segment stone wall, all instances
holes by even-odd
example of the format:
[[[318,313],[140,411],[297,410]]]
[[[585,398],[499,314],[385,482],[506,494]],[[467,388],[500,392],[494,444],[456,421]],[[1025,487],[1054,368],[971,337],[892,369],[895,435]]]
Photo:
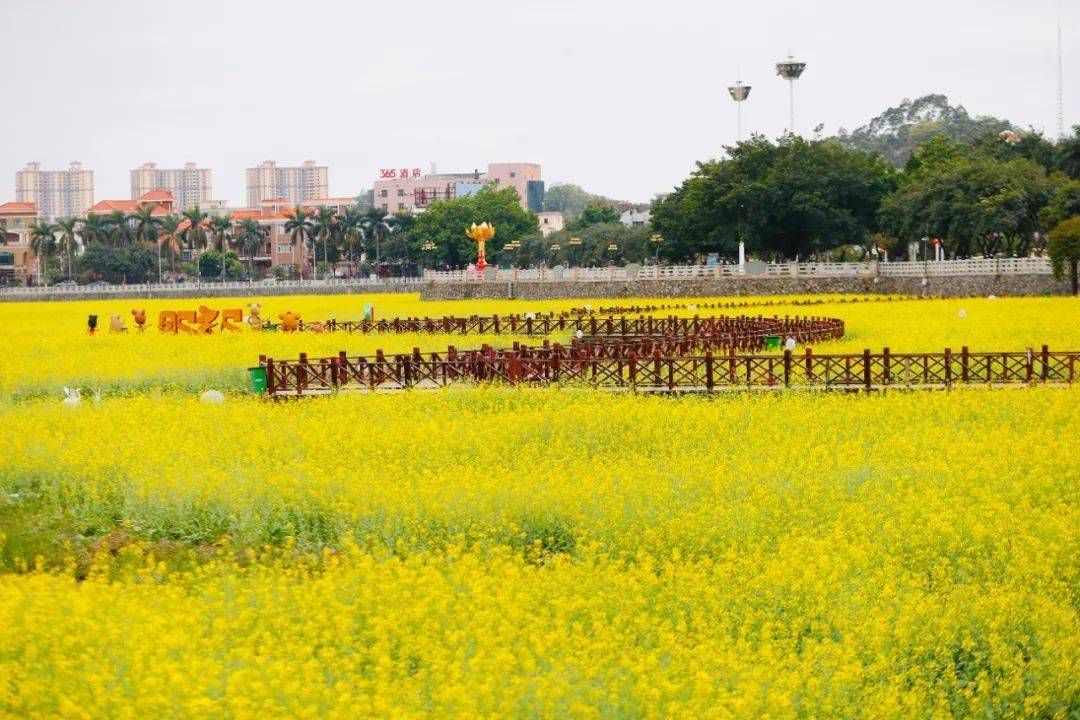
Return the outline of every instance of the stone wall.
[[[781,277],[771,278],[749,277],[587,282],[548,282],[486,283],[424,285],[420,292],[423,300],[485,299],[519,298],[524,299],[651,297],[661,298],[676,297],[749,296],[803,294],[887,294],[969,296],[997,295],[1002,296],[1042,295],[1047,293],[1061,295],[1070,293],[1068,282],[1058,282],[1048,275],[1009,275],[928,277],[924,286],[922,277],[887,277],[869,278],[847,277]]]
[[[91,288],[79,289],[79,291],[0,294],[0,302],[70,301],[81,300],[213,298],[218,297],[263,297],[292,295],[355,294],[360,295],[394,293],[418,293],[425,285],[420,281],[414,283],[354,286],[344,285],[278,286],[271,284],[252,283],[249,287],[218,289],[210,287],[185,287],[181,284],[174,288],[150,291],[135,288],[130,291],[110,292],[95,291]]]

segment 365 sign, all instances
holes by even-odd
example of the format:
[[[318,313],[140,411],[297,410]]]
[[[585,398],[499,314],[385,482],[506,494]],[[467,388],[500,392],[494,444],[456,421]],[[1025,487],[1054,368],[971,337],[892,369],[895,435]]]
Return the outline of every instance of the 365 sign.
[[[391,168],[385,168],[380,170],[380,179],[399,179],[420,178],[422,175],[420,168],[406,168],[402,168],[399,170]]]

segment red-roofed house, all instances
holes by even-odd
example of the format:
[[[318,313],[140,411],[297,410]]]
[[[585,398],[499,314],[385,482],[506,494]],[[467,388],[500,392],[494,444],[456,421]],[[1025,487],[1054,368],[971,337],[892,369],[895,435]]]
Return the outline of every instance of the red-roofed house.
[[[30,229],[42,217],[35,204],[30,202],[8,202],[0,205],[0,247],[0,282],[18,281],[25,284],[38,271],[37,258],[30,245]]]
[[[128,214],[138,211],[141,206],[149,204],[153,206],[153,216],[165,216],[173,211],[173,197],[171,192],[167,191],[154,190],[146,193],[135,200],[102,200],[88,209],[87,214],[97,214],[101,215],[110,214],[118,211]]]

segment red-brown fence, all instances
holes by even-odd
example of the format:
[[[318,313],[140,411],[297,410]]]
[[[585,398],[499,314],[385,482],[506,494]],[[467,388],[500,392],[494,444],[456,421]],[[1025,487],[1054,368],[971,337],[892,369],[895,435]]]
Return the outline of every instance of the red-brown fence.
[[[966,347],[958,353],[892,353],[887,347],[881,353],[817,354],[809,347],[803,352],[764,353],[768,337],[805,345],[844,337],[844,323],[840,319],[813,317],[640,317],[566,314],[419,318],[333,323],[336,329],[352,332],[422,333],[539,336],[562,332],[572,335],[568,344],[545,341],[536,346],[514,341],[512,347],[460,350],[451,345],[443,352],[385,354],[381,349],[371,356],[350,356],[342,350],[337,356],[311,359],[302,353],[295,361],[259,357],[266,374],[266,393],[272,397],[293,397],[353,390],[377,392],[419,388],[437,388],[459,383],[576,384],[603,389],[648,392],[710,392],[740,388],[761,389],[806,388],[874,389],[893,387],[943,388],[959,384],[1009,385],[1041,383],[1074,383],[1080,351],[1052,352],[1045,345],[1038,351],[970,353]]]
[[[646,392],[710,392],[733,389],[819,388],[824,389],[942,388],[962,384],[1006,385],[1074,383],[1080,364],[1080,351],[1052,352],[1045,346],[1020,352],[968,352],[912,353],[872,352],[866,349],[860,354],[816,354],[810,348],[799,354],[786,349],[782,354],[743,354],[734,349],[718,352],[694,348],[684,354],[681,338],[672,347],[653,340],[651,352],[626,351],[622,346],[579,343],[536,346],[517,345],[509,349],[484,348],[459,352],[451,346],[445,353],[413,353],[388,355],[380,352],[370,357],[349,357],[343,352],[328,358],[276,361],[268,358],[260,361],[267,371],[267,394],[273,397],[317,395],[343,391],[385,391],[444,387],[452,384],[493,382],[514,385],[578,384],[601,389]]]

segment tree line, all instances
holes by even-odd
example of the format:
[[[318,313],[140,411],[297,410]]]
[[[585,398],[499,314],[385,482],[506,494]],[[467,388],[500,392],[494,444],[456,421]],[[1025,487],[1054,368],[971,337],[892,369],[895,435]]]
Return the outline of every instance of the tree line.
[[[925,251],[924,238],[939,238],[948,257],[1009,255],[1022,256],[1045,250],[1054,226],[1080,213],[1080,129],[1077,125],[1072,136],[1054,143],[1037,133],[987,132],[971,143],[957,143],[939,135],[921,144],[900,170],[879,154],[846,147],[835,139],[807,139],[789,135],[774,142],[758,135],[727,149],[727,157],[699,164],[691,177],[653,207],[652,228],[664,237],[662,255],[672,260],[694,261],[709,253],[733,261],[742,240],[751,256],[773,260],[867,256],[886,249],[893,258],[910,257]]]
[[[49,222],[40,219],[29,230],[29,245],[39,260],[41,274],[49,280],[70,279],[102,279],[112,282],[143,282],[158,279],[168,266],[170,273],[224,279],[255,275],[254,260],[270,236],[270,228],[251,217],[234,220],[230,213],[209,214],[197,206],[179,213],[155,214],[154,204],[143,204],[131,213],[117,211]],[[311,247],[323,265],[313,268],[303,259],[296,271],[305,276],[314,271],[332,272],[332,264],[347,258],[355,270],[357,261],[374,252],[374,267],[379,267],[381,246],[395,229],[411,224],[407,219],[388,216],[384,210],[358,204],[339,213],[332,208],[305,208],[300,204],[286,211],[285,231],[292,247],[301,249],[300,258],[307,258]],[[179,262],[185,249],[193,257],[189,263]],[[7,234],[0,234],[0,243],[7,243]]]

